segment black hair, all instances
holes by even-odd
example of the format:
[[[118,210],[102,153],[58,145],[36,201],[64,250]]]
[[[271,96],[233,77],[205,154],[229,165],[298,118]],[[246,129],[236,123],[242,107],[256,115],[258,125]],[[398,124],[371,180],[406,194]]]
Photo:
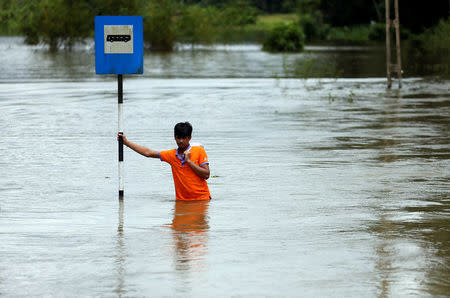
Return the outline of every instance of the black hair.
[[[193,128],[192,129],[192,125],[188,122],[179,122],[181,123],[177,123],[174,128],[174,133],[175,137],[180,138],[182,138],[191,137]]]

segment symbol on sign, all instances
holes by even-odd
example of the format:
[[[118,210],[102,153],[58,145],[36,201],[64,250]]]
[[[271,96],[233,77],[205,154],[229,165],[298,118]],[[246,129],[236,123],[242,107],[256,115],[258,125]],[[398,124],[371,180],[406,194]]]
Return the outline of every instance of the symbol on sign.
[[[133,54],[134,52],[133,25],[104,25],[104,54]]]
[[[125,43],[131,40],[131,35],[107,35],[107,41],[110,42],[125,42]]]

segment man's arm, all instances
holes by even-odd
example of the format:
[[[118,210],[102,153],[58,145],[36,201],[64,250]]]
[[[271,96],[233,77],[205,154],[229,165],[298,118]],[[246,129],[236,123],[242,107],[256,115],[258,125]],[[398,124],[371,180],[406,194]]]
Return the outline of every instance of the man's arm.
[[[186,152],[185,155],[186,162],[194,172],[195,173],[200,177],[206,180],[208,179],[210,175],[210,171],[209,166],[208,164],[204,164],[200,166],[190,159],[190,152]]]
[[[131,142],[127,139],[125,135],[121,134],[119,134],[117,138],[122,137],[123,141],[124,146],[125,145],[136,152],[144,156],[149,157],[155,158],[159,158],[159,152],[137,144]]]

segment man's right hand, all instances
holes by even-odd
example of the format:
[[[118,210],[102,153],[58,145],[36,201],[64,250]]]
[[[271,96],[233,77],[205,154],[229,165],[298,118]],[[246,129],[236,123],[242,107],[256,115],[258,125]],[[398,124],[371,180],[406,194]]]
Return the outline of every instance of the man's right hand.
[[[117,139],[119,142],[119,138],[122,137],[123,143],[125,145],[136,152],[142,155],[147,157],[158,158],[160,157],[158,151],[155,151],[148,148],[134,143],[129,141],[123,133],[118,133],[117,135]]]
[[[128,142],[127,138],[126,137],[123,133],[118,133],[117,138],[118,142],[121,137],[122,139],[124,144],[126,145]]]

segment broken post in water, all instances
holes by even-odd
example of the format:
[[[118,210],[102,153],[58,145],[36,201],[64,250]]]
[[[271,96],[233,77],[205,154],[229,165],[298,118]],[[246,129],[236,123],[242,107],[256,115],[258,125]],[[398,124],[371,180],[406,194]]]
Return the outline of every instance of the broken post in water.
[[[392,83],[391,78],[391,73],[397,73],[398,78],[399,82],[399,88],[403,87],[402,86],[402,68],[401,57],[400,36],[399,11],[398,0],[394,0],[395,15],[395,19],[392,20],[390,16],[390,8],[391,0],[385,0],[386,12],[386,58],[387,80],[387,87],[391,88]],[[396,46],[396,53],[397,63],[392,65],[391,61],[391,26],[395,26]]]
[[[113,74],[117,75],[118,85],[118,134],[123,133],[123,74],[143,74],[143,20],[142,16],[95,16],[95,62],[96,74],[100,74],[104,75]],[[124,194],[123,163],[123,140],[119,137],[118,144],[119,174],[119,199],[123,199]]]

